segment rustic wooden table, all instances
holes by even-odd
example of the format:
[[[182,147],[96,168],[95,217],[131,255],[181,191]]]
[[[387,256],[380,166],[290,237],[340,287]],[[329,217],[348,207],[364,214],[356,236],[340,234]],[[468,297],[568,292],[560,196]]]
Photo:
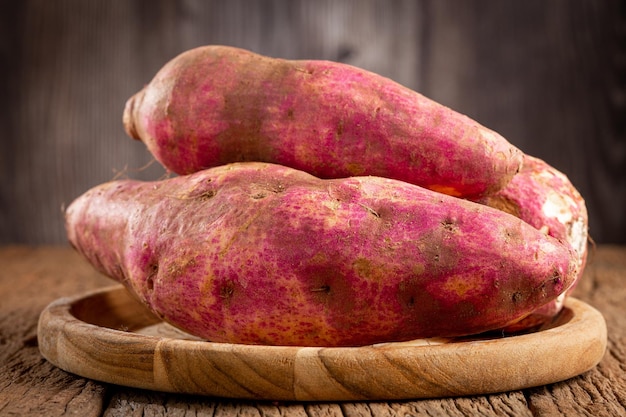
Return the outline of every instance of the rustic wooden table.
[[[110,280],[98,274],[69,247],[40,247],[6,246],[0,249],[0,416],[52,416],[69,415],[92,416],[227,416],[231,415],[290,416],[421,416],[555,416],[626,416],[626,247],[600,246],[595,250],[582,282],[574,295],[598,309],[606,318],[608,329],[608,347],[605,357],[595,369],[564,382],[520,391],[482,396],[411,401],[340,403],[294,403],[230,400],[153,392],[106,384],[78,377],[56,368],[42,357],[37,346],[37,324],[39,315],[48,303],[58,298],[75,295],[112,284]]]

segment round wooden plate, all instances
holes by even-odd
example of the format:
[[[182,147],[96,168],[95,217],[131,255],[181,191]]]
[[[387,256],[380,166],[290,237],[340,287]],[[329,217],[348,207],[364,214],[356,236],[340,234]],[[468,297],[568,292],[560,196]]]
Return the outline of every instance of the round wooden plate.
[[[516,336],[449,339],[429,339],[361,347],[337,348],[262,346],[216,343],[199,340],[162,322],[139,303],[120,285],[72,298],[63,298],[52,303],[41,313],[38,331],[39,347],[43,356],[59,368],[84,377],[125,386],[161,391],[247,399],[325,401],[410,399],[482,394],[515,390],[561,381],[580,374],[596,366],[604,355],[607,341],[605,318],[596,310],[578,299],[569,298],[563,311],[550,326],[535,332]]]

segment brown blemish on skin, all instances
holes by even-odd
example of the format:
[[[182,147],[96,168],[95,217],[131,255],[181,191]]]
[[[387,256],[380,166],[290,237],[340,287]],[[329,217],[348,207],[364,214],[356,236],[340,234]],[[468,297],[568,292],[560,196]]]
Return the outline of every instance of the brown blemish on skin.
[[[351,162],[351,163],[346,164],[346,167],[349,172],[354,176],[356,176],[363,175],[366,171],[365,167],[361,164],[355,162]]]
[[[423,290],[423,282],[421,282],[421,278],[416,276],[400,283],[399,284],[397,292],[399,304],[410,311],[414,308],[418,308],[422,311],[434,311],[438,310],[437,301],[428,292]],[[426,315],[413,315],[411,312],[411,320],[415,320],[415,325],[423,326],[422,325],[428,326],[431,319],[433,318]]]
[[[326,263],[327,261],[328,263],[328,256],[322,252],[318,252],[310,259],[310,263],[313,265],[317,264],[321,265]]]
[[[313,75],[314,71],[313,69],[309,69],[301,66],[292,66],[292,69],[295,71],[304,73],[308,75]]]
[[[362,257],[357,259],[353,262],[352,266],[357,275],[365,279],[373,281],[382,281],[385,276],[385,272],[383,268],[379,267],[369,259],[363,258]]]
[[[418,263],[420,264],[416,264],[412,267],[412,271],[413,275],[418,276],[419,276],[425,273],[426,272],[426,268],[424,264]]]
[[[216,194],[217,193],[213,190],[206,190],[196,197],[196,199],[203,201],[207,200],[215,196]]]
[[[341,119],[338,124],[337,127],[336,132],[338,137],[342,136],[344,132],[344,121],[345,120]]]
[[[211,179],[206,180],[193,186],[193,188],[179,196],[178,198],[185,200],[192,200],[205,201],[214,197],[218,192],[210,185]]]
[[[515,242],[523,241],[524,237],[523,236],[518,229],[514,228],[507,228],[505,231],[504,242],[508,244],[515,244]],[[535,256],[537,256],[537,253],[535,253]]]
[[[520,216],[520,206],[514,201],[510,199],[503,196],[490,196],[492,197],[487,197],[483,203],[486,205],[515,216],[519,218]]]
[[[419,250],[425,263],[429,265],[430,272],[437,274],[443,274],[448,275],[448,271],[453,271],[457,268],[460,257],[458,246],[454,244],[455,239],[447,239],[451,241],[449,243],[446,238],[450,234],[442,229],[444,228],[433,228],[432,231],[421,236],[421,242],[419,246]]]
[[[447,231],[450,232],[454,232],[458,230],[458,225],[452,219],[448,218],[441,222],[442,227]]]
[[[374,216],[374,217],[379,218],[381,217],[379,213],[375,210],[372,208],[361,203],[358,204],[363,207],[366,211]]]
[[[560,272],[555,268],[553,271],[552,276],[543,281],[540,286],[539,289],[545,293],[546,291],[546,285],[551,284],[549,285],[557,286],[561,284],[562,280],[562,276]]]
[[[364,258],[358,258],[353,264],[353,266],[358,275],[365,277],[367,277],[370,275],[372,268],[371,261],[368,260]]]
[[[170,264],[167,270],[168,277],[175,278],[181,276],[188,267],[192,267],[196,265],[195,259],[190,259],[186,260],[182,259],[175,261]]]
[[[471,282],[461,276],[453,276],[448,278],[445,283],[442,287],[446,291],[454,293],[460,297],[463,297],[469,292],[476,288]]]
[[[270,191],[274,192],[275,193],[280,193],[284,192],[286,188],[283,184],[279,183],[278,184],[274,184],[274,185],[270,187]]]

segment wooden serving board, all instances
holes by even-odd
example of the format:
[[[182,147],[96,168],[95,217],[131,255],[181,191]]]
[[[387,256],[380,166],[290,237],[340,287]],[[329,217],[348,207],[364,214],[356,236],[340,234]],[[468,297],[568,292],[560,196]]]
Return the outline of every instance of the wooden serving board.
[[[579,299],[569,298],[564,310],[552,324],[535,332],[516,336],[448,339],[428,339],[363,347],[337,348],[268,346],[215,343],[200,340],[162,322],[139,303],[120,285],[72,298],[59,299],[48,306],[40,315],[38,333],[39,347],[43,356],[59,368],[84,377],[125,386],[161,391],[249,399],[321,401],[413,399],[482,394],[515,390],[561,381],[580,374],[596,366],[604,355],[607,341],[607,330],[603,315]]]

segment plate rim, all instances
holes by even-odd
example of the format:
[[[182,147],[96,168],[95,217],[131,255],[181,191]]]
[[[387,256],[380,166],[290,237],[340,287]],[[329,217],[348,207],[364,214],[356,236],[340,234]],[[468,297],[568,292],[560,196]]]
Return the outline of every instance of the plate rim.
[[[393,400],[477,395],[517,390],[566,380],[594,368],[605,354],[607,343],[606,321],[599,311],[577,298],[568,297],[564,306],[575,314],[564,324],[536,332],[498,338],[474,338],[451,343],[431,344],[404,342],[357,347],[317,347],[249,345],[190,340],[142,334],[100,326],[83,320],[72,313],[72,307],[78,303],[113,295],[118,290],[132,298],[123,285],[118,284],[54,300],[41,313],[38,324],[39,352],[52,364],[66,371],[83,377],[124,386],[168,392],[245,399],[303,401]],[[121,367],[115,361],[132,353],[132,366],[128,369]],[[516,353],[516,364],[499,357],[504,350]],[[581,351],[576,357],[563,356],[562,351]],[[494,377],[485,378],[482,372],[487,365]],[[531,372],[516,372],[524,365]],[[390,380],[392,376],[400,379],[400,384]],[[569,333],[577,335],[575,339],[563,335]]]

